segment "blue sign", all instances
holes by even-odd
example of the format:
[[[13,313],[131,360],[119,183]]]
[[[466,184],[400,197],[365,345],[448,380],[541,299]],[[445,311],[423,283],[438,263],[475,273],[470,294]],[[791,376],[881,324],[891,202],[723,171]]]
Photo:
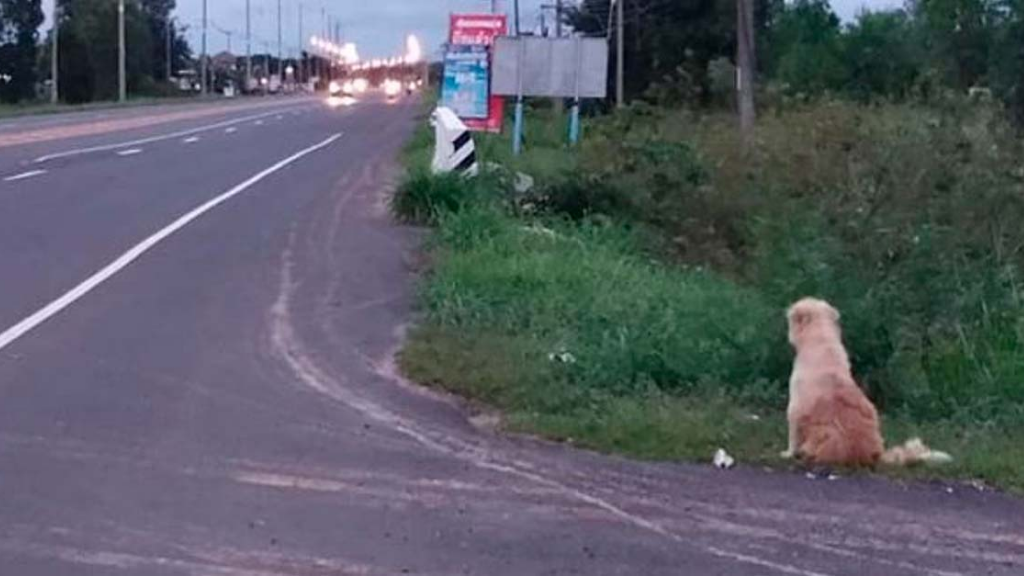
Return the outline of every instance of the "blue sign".
[[[489,115],[489,67],[488,50],[486,46],[466,45],[451,45],[446,53],[444,76],[442,91],[442,104],[451,109],[461,118],[486,119]]]

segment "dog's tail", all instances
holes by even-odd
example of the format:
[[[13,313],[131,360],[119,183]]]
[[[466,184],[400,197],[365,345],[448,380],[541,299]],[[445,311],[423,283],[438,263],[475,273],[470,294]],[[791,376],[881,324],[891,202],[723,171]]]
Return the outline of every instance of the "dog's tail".
[[[902,445],[890,448],[883,453],[881,460],[884,464],[899,466],[905,466],[919,463],[934,464],[943,464],[952,462],[952,456],[945,452],[930,449],[920,438],[912,438]]]

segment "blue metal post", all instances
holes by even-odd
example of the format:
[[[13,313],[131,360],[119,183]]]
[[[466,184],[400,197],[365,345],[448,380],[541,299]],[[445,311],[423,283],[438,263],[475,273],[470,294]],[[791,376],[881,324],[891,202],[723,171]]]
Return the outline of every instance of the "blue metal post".
[[[575,145],[579,142],[580,136],[580,102],[578,99],[574,101],[571,112],[569,131],[569,139],[571,145]]]
[[[521,95],[517,99],[515,110],[515,115],[513,139],[513,154],[517,156],[521,154],[522,148],[523,126],[523,116],[524,112],[523,105],[523,99]]]

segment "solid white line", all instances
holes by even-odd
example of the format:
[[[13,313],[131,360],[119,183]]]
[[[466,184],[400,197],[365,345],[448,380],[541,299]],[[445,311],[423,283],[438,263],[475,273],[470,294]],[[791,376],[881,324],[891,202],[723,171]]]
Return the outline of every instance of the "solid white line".
[[[186,144],[194,143],[199,141],[201,139],[200,138],[196,136],[192,136],[192,137],[185,138],[182,142]]]
[[[59,313],[117,274],[157,245],[193,221],[283,168],[309,154],[328,146],[342,136],[338,133],[321,142],[296,153],[258,173],[231,189],[188,212],[164,228],[142,241],[74,288],[0,334],[0,351],[47,320]]]
[[[48,171],[44,170],[33,170],[25,172],[19,174],[4,178],[3,181],[6,182],[11,182],[34,177],[40,175],[44,174]]]
[[[124,150],[117,152],[117,156],[129,156],[139,154],[144,150],[137,148],[130,149]]]
[[[71,150],[49,154],[37,158],[34,162],[40,163],[55,159],[97,152],[117,149],[160,141],[177,138],[245,122],[280,113],[275,110],[268,112],[220,122],[205,126],[130,141]]]

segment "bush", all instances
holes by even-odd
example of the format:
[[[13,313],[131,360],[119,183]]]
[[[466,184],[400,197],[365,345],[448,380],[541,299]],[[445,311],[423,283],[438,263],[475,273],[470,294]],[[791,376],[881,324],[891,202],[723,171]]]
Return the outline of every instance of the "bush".
[[[552,138],[535,141],[528,155],[504,160],[509,168],[538,175],[534,191],[510,196],[509,170],[499,170],[491,183],[456,181],[467,189],[453,195],[451,183],[410,181],[403,190],[427,189],[414,204],[438,224],[434,248],[439,258],[421,293],[425,318],[403,354],[402,364],[411,376],[489,402],[507,411],[512,425],[591,446],[646,456],[704,458],[719,445],[733,446],[743,462],[771,461],[783,440],[782,410],[792,359],[781,311],[800,296],[826,297],[842,311],[844,334],[857,377],[883,412],[887,439],[924,434],[933,444],[956,453],[957,461],[945,474],[986,478],[1021,488],[1020,438],[1024,438],[1024,304],[1019,287],[1024,250],[1024,172],[1019,163],[1022,147],[997,107],[939,99],[934,107],[817,102],[762,116],[754,149],[742,151],[731,115],[697,117],[640,105],[589,123],[585,141],[574,151]],[[485,137],[481,157],[503,157],[507,142]]]
[[[576,389],[599,395],[637,394],[649,389],[673,393],[692,393],[727,386],[738,396],[757,395],[781,402],[781,387],[769,390],[763,375],[769,357],[784,344],[779,314],[766,305],[754,291],[738,287],[707,272],[667,268],[644,259],[636,248],[637,240],[621,228],[587,224],[549,223],[548,227],[521,225],[491,209],[468,209],[443,219],[440,234],[447,256],[434,271],[423,300],[432,320],[440,325],[457,327],[460,331],[486,328],[499,334],[529,336],[539,350],[550,352],[569,351],[577,361],[565,367],[559,377]]]
[[[594,222],[608,222],[631,239],[633,253],[620,246],[616,257],[642,258],[651,244],[637,241],[640,231],[656,230],[658,241],[682,266],[711,269],[745,286],[737,292],[716,287],[725,297],[714,305],[775,335],[769,340],[742,340],[743,355],[706,354],[699,370],[663,360],[664,351],[674,347],[683,357],[697,350],[682,342],[632,340],[629,368],[600,365],[623,387],[645,379],[660,390],[690,390],[702,374],[738,392],[759,379],[779,391],[788,376],[790,351],[778,335],[783,326],[778,312],[800,296],[818,295],[840,307],[856,373],[883,410],[921,419],[993,420],[1020,417],[1024,403],[1016,375],[1024,372],[1024,307],[1017,288],[1024,250],[1024,185],[1020,144],[996,107],[951,100],[936,108],[901,105],[862,106],[840,102],[820,103],[761,118],[756,149],[749,155],[742,154],[731,115],[702,117],[638,105],[592,124],[580,149],[573,154],[554,144],[536,146],[518,168],[543,174],[533,192],[515,204],[530,214],[573,220],[590,243],[609,234]],[[609,285],[617,276],[574,278],[573,290],[594,281],[634,302],[650,298],[670,299],[659,287],[663,281],[694,285],[693,277],[666,279],[658,267],[634,272],[649,279],[649,286]],[[565,278],[567,272],[533,262],[515,279],[553,299],[562,288],[544,283],[544,277]],[[672,321],[716,333],[718,320],[699,321],[668,308],[659,329],[671,331]],[[589,253],[565,257],[577,273],[590,270],[576,260],[596,258]],[[675,295],[706,305],[699,290]],[[718,363],[739,362],[747,366],[726,369]],[[525,240],[513,235],[502,239],[514,245]],[[583,306],[567,316],[593,314]],[[598,307],[583,294],[577,303]],[[628,258],[608,267],[622,270]],[[444,204],[462,208],[462,200]],[[491,293],[481,285],[474,293]]]
[[[1017,382],[1024,354],[1008,352],[1020,344],[1022,309],[1017,277],[1023,263],[1024,230],[1011,223],[1024,219],[1024,175],[1019,167],[1021,147],[997,110],[953,101],[940,110],[903,106],[860,107],[847,104],[819,105],[761,121],[757,153],[751,159],[732,153],[739,143],[722,138],[721,123],[703,126],[698,147],[706,156],[719,158],[711,183],[723,199],[748,197],[738,213],[746,224],[746,250],[740,254],[742,277],[778,307],[802,295],[813,294],[831,299],[841,310],[856,370],[882,408],[924,419],[962,418],[969,419],[1019,418],[1024,404]]]
[[[476,180],[452,173],[436,175],[420,170],[409,176],[402,182],[391,201],[392,212],[403,221],[412,223],[429,224],[435,223],[442,214],[457,212],[481,195],[480,188]]]

